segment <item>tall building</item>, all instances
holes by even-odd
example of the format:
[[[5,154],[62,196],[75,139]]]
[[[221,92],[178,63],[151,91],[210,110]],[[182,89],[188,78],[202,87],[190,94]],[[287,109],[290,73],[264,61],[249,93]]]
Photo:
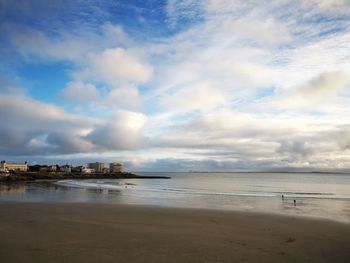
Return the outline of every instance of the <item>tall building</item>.
[[[110,173],[119,173],[123,172],[123,165],[121,163],[117,163],[113,162],[115,163],[110,163]]]
[[[103,172],[104,167],[104,163],[96,162],[94,163],[90,163],[88,164],[88,168],[93,169],[94,169],[94,171],[98,173]]]
[[[23,163],[6,163],[6,161],[1,161],[0,165],[0,169],[6,171],[24,171],[24,172],[28,171],[28,167],[27,162]]]

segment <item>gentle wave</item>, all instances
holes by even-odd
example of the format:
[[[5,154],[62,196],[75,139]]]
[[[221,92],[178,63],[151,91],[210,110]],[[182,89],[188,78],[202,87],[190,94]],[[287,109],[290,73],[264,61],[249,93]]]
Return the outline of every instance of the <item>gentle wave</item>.
[[[170,188],[166,188],[144,187],[135,185],[125,184],[113,184],[107,183],[103,181],[92,182],[88,182],[80,180],[63,180],[55,182],[57,185],[73,187],[81,188],[94,189],[101,189],[127,191],[143,191],[156,192],[178,194],[201,195],[224,196],[234,196],[257,197],[279,197],[283,194],[285,198],[302,198],[325,199],[337,199],[350,200],[350,195],[338,195],[331,193],[307,192],[241,192],[223,192],[207,191],[192,189]]]
[[[73,180],[61,180],[54,183],[61,186],[65,186],[81,188],[98,189],[103,189],[118,190],[122,190],[124,186],[120,185],[108,184],[104,184],[102,181],[101,183],[95,182],[97,183],[88,182]]]

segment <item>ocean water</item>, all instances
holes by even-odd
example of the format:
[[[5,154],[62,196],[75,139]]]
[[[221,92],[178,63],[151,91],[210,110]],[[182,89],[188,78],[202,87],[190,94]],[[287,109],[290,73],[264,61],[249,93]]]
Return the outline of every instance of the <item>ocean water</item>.
[[[101,180],[97,179],[79,180],[44,181],[7,185],[0,185],[0,201],[35,202],[80,202],[122,204],[150,205],[172,207],[199,208],[256,212],[282,214],[322,218],[350,223],[350,175],[344,174],[295,173],[137,173],[144,175],[170,176],[172,179],[117,179]]]

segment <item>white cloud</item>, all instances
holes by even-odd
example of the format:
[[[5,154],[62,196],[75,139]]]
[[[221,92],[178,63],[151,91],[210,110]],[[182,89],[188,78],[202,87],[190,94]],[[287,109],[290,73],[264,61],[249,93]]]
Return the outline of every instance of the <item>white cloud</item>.
[[[349,63],[350,53],[348,47],[350,43],[349,32],[345,26],[349,24],[338,7],[349,8],[348,4],[342,1],[330,1],[327,5],[332,15],[328,16],[322,6],[321,1],[300,1],[296,3],[292,1],[267,2],[223,1],[202,1],[197,8],[202,14],[200,22],[196,21],[185,31],[168,40],[164,46],[150,48],[158,54],[163,49],[165,63],[158,66],[156,72],[158,88],[154,89],[148,101],[158,100],[165,110],[179,113],[181,108],[189,111],[200,108],[195,95],[182,96],[207,80],[213,81],[225,97],[225,102],[220,104],[230,108],[234,107],[239,111],[256,111],[277,112],[293,110],[297,108],[307,110],[306,114],[315,110],[326,114],[346,112],[347,97],[348,92],[344,82],[344,77],[339,76],[328,80],[325,85],[330,88],[315,88],[312,96],[301,95],[300,89],[305,89],[311,80],[328,72],[343,72],[342,75],[349,75]],[[190,1],[171,1],[171,19],[181,19],[194,4]],[[330,18],[322,20],[316,20],[320,15]],[[342,98],[336,95],[341,91]],[[320,87],[321,83],[316,84]]]
[[[276,97],[274,102],[272,104],[281,109],[295,109],[317,111],[326,113],[330,112],[340,112],[337,108],[341,108],[347,103],[347,99],[341,98],[341,95],[346,88],[349,81],[349,76],[342,71],[335,71],[331,72],[325,72],[320,74],[308,81],[306,83]]]
[[[136,46],[136,43],[132,40],[134,39],[130,38],[128,34],[126,33],[121,25],[114,25],[110,23],[106,23],[101,26],[102,36],[104,39],[109,41],[111,45],[125,47],[131,47]]]
[[[105,87],[98,89],[91,83],[85,83],[78,81],[69,82],[65,88],[61,91],[60,96],[63,99],[75,105],[77,110],[80,111],[84,110],[85,112],[89,111],[97,113],[106,113],[113,114],[117,110],[132,110],[137,111],[142,109],[142,101],[138,90],[136,86],[131,85],[114,88],[109,90]]]
[[[134,86],[130,85],[129,86],[125,86],[118,88],[113,89],[108,93],[106,98],[104,102],[101,102],[108,105],[108,107],[111,107],[115,109],[134,110],[140,110],[142,107],[142,103],[138,89]]]
[[[56,30],[50,35],[32,27],[9,23],[5,23],[1,25],[1,32],[8,37],[8,40],[13,46],[24,58],[29,59],[38,57],[44,59],[63,61],[70,61],[77,65],[83,64],[87,54],[94,52],[99,52],[112,46],[117,47],[133,47],[135,44],[124,31],[120,25],[113,25],[109,23],[102,24],[99,28],[98,32],[90,30],[87,28],[79,28],[75,31],[63,30]]]
[[[90,53],[87,58],[88,66],[82,70],[74,74],[77,79],[85,79],[98,81],[106,83],[112,86],[117,86],[121,84],[129,83],[140,84],[149,81],[153,73],[152,67],[141,59],[135,52],[121,48],[104,49],[101,53]]]
[[[321,102],[325,100],[338,95],[341,90],[345,88],[347,81],[346,75],[342,72],[327,72],[329,73],[324,73],[309,81],[305,86],[301,87],[299,91],[302,96],[307,99]]]
[[[105,124],[96,128],[96,129],[87,136],[94,144],[100,145],[110,150],[118,150],[137,149],[144,146],[145,139],[142,133],[142,130],[147,120],[146,116],[140,113],[128,112],[119,112],[109,121]]]
[[[220,86],[216,86],[212,83],[208,82],[201,83],[195,83],[197,84],[182,87],[176,90],[174,94],[168,93],[160,102],[163,107],[167,110],[174,112],[190,112],[196,110],[204,112],[210,111],[220,106],[224,106],[227,102],[227,98],[222,90]]]
[[[338,165],[338,161],[342,163],[342,169],[350,166],[345,164],[343,160],[350,160],[344,149],[349,145],[349,133],[349,126],[344,126],[348,119],[335,119],[331,117],[315,118],[311,116],[296,115],[292,116],[285,115],[245,114],[238,112],[221,111],[204,115],[200,117],[195,117],[181,125],[175,124],[167,128],[163,128],[163,132],[155,137],[151,137],[150,146],[160,148],[164,148],[173,153],[173,149],[183,153],[183,158],[195,160],[215,160],[227,162],[236,162],[259,163],[264,162],[264,166],[295,167],[302,167],[307,162],[311,163],[313,168],[326,168],[325,161],[329,155],[333,158],[327,162],[328,168]]]
[[[325,12],[330,12],[339,14],[343,14],[348,15],[350,10],[349,1],[347,0],[320,0],[314,1],[316,0],[312,1],[312,2],[316,3],[317,7],[321,10]]]
[[[46,152],[61,152],[65,153],[70,152],[76,152],[78,146],[82,139],[99,121],[88,118],[79,117],[66,112],[58,107],[36,101],[25,97],[9,96],[0,96],[0,121],[3,125],[0,126],[0,148],[1,152],[9,154],[43,154]],[[65,134],[68,140],[77,142],[72,144],[67,149],[60,144],[52,145],[45,140],[53,134]]]
[[[110,23],[104,23],[95,32],[86,28],[76,31],[60,30],[53,32],[52,36],[31,27],[12,24],[6,24],[2,25],[3,32],[5,32],[16,51],[20,53],[24,59],[31,61],[39,58],[45,61],[70,61],[70,75],[72,79],[60,93],[60,97],[73,104],[75,109],[80,109],[88,105],[102,116],[106,112],[112,112],[116,110],[140,110],[142,106],[142,100],[137,86],[152,80],[153,74],[153,66],[147,62],[146,52],[138,47],[120,25],[114,25]],[[121,101],[119,96],[124,97]]]
[[[95,86],[89,83],[86,84],[82,82],[75,81],[73,82],[69,82],[66,87],[62,90],[61,95],[61,97],[70,101],[74,102],[85,103],[93,101],[99,101],[100,99],[100,95],[99,91],[95,88]]]
[[[29,27],[10,24],[11,25],[3,25],[3,32],[8,32],[10,41],[20,54],[29,60],[33,56],[43,58],[41,59],[62,60],[72,60],[79,61],[85,53],[89,51],[91,47],[89,43],[82,41],[82,38],[89,38],[89,35],[74,35],[69,33],[65,33],[59,36],[55,39],[52,39],[42,32],[36,29]]]
[[[114,116],[112,120],[101,120],[74,115],[69,113],[58,107],[36,101],[25,97],[7,96],[0,96],[0,122],[4,124],[0,126],[0,153],[11,155],[35,155],[81,153],[102,152],[100,151],[135,149],[142,147],[146,139],[143,135],[143,127],[148,119],[143,114],[130,112],[120,112]]]

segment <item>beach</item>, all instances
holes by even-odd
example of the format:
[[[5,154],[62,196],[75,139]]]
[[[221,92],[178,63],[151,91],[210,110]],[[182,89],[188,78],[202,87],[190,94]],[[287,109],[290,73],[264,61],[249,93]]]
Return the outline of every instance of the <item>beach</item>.
[[[28,203],[4,202],[0,205],[0,256],[2,262],[349,262],[350,254],[350,224],[334,222],[326,220],[258,213],[178,208],[169,208],[149,206],[78,203]]]

